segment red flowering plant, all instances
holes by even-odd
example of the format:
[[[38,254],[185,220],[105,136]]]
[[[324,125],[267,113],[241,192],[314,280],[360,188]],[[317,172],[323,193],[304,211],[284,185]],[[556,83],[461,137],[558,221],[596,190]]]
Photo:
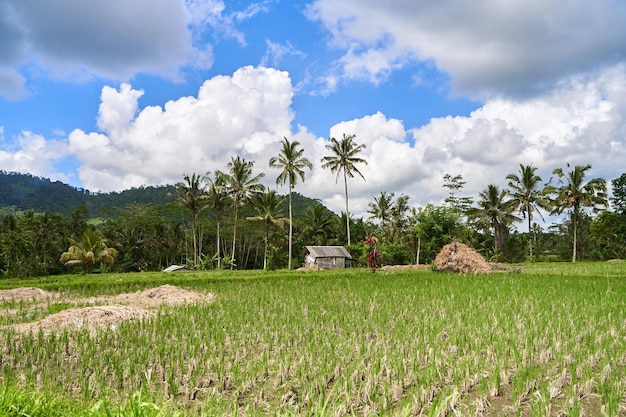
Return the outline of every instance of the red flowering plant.
[[[380,257],[380,253],[377,248],[377,240],[374,236],[369,236],[365,242],[368,250],[367,260],[368,262],[368,266],[371,268],[372,272],[376,272],[376,270],[379,264]]]

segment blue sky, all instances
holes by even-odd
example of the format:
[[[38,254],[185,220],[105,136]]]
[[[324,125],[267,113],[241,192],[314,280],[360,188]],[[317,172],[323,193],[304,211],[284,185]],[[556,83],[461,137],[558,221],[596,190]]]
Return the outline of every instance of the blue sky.
[[[467,182],[463,194],[474,197],[489,183],[506,186],[506,175],[517,172],[519,164],[533,164],[547,181],[553,169],[570,164],[592,164],[591,176],[613,180],[626,171],[626,5],[612,0],[573,0],[565,3],[485,0],[467,1],[361,0],[266,1],[258,2],[207,0],[95,0],[85,4],[62,0],[0,0],[0,170],[32,173],[96,191],[118,191],[134,186],[176,183],[186,174],[223,170],[232,155],[255,161],[255,169],[266,173],[266,184],[273,187],[277,173],[268,168],[268,159],[277,153],[283,136],[299,141],[315,167],[295,190],[322,201],[337,213],[343,209],[343,190],[333,174],[320,168],[328,138],[355,133],[357,143],[365,145],[364,181],[356,178],[350,182],[351,212],[363,215],[373,197],[383,191],[409,195],[412,206],[440,203],[445,196],[443,174],[461,174]]]

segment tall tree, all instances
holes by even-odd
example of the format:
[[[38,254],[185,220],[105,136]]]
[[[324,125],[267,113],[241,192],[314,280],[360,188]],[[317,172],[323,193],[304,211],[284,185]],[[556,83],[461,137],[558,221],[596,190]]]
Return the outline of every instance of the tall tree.
[[[385,241],[386,227],[386,222],[392,215],[394,193],[389,193],[381,191],[379,196],[374,198],[374,202],[370,202],[367,213],[370,214],[370,219],[376,219],[380,220],[381,237],[381,241]]]
[[[246,217],[248,220],[257,221],[262,221],[264,225],[264,247],[263,270],[267,269],[267,261],[270,227],[275,226],[281,228],[283,227],[286,219],[282,217],[283,213],[279,206],[282,202],[283,198],[277,195],[275,190],[269,190],[264,193],[257,193],[252,197],[251,202],[253,207],[256,212],[255,216]]]
[[[178,201],[180,202],[182,206],[189,210],[191,216],[191,220],[190,224],[191,228],[193,245],[193,256],[194,266],[198,265],[199,255],[199,248],[198,243],[200,239],[199,236],[199,217],[201,213],[206,205],[203,196],[203,187],[201,183],[201,177],[194,173],[191,177],[188,175],[183,175],[184,182],[176,184],[179,191]]]
[[[212,178],[209,174],[205,178],[209,184],[206,195],[208,208],[214,213],[216,221],[216,246],[217,268],[221,270],[221,224],[222,216],[226,207],[228,198],[226,183],[226,179],[223,174],[218,171],[217,170]]]
[[[512,200],[507,200],[508,192],[493,184],[489,184],[484,190],[479,193],[478,207],[470,209],[468,213],[471,218],[475,221],[477,226],[487,229],[492,229],[494,234],[494,250],[497,255],[504,241],[505,234],[512,223],[521,219],[512,214],[515,208],[514,204]]]
[[[264,187],[259,181],[264,177],[263,172],[254,176],[253,171],[254,161],[248,161],[238,156],[232,157],[227,166],[229,172],[225,173],[220,172],[216,175],[223,176],[226,188],[232,199],[234,212],[233,237],[231,256],[231,260],[235,261],[235,255],[238,217],[239,213],[239,207],[241,203],[255,193],[263,191]],[[234,267],[231,264],[231,269]]]
[[[457,193],[461,191],[466,183],[467,182],[463,180],[463,176],[459,174],[454,176],[450,174],[445,174],[443,178],[444,182],[443,187],[449,189],[449,195],[444,201],[454,208],[461,210],[461,212],[465,212],[471,207],[472,203],[472,198],[468,197],[458,197]]]
[[[365,180],[365,178],[355,165],[360,164],[368,165],[366,160],[357,156],[360,153],[365,149],[365,144],[357,145],[354,141],[355,135],[347,135],[344,133],[341,142],[335,138],[331,138],[330,143],[325,146],[332,154],[322,158],[322,168],[328,168],[333,172],[337,172],[336,180],[338,180],[340,174],[343,173],[344,182],[346,213],[346,226],[347,244],[350,245],[350,217],[349,212],[347,178],[353,178],[355,173]]]
[[[535,212],[545,221],[541,213],[540,208],[549,209],[550,201],[549,196],[553,189],[549,186],[542,186],[542,178],[536,174],[536,166],[519,164],[519,174],[510,174],[505,178],[509,180],[508,185],[511,190],[511,194],[512,203],[519,211],[523,218],[527,218],[529,234],[529,255],[532,259],[533,253],[533,238],[532,219]]]
[[[304,168],[312,169],[312,164],[307,158],[303,157],[304,149],[299,148],[300,144],[298,141],[291,142],[285,137],[282,143],[282,148],[278,156],[272,157],[269,162],[269,166],[273,168],[277,168],[282,170],[276,180],[277,184],[283,185],[288,182],[289,190],[289,250],[288,269],[291,270],[292,256],[293,232],[292,192],[299,178],[304,182],[305,177]]]
[[[606,181],[601,178],[595,178],[585,182],[586,173],[591,169],[591,164],[575,166],[571,171],[566,172],[561,168],[557,168],[552,173],[557,176],[561,185],[555,189],[556,195],[552,212],[554,214],[561,214],[565,211],[569,210],[571,215],[573,231],[573,245],[572,262],[576,262],[577,244],[577,223],[584,207],[589,207],[595,210],[600,206],[607,207],[608,203],[606,191],[607,190]],[[569,163],[566,167],[570,168]]]

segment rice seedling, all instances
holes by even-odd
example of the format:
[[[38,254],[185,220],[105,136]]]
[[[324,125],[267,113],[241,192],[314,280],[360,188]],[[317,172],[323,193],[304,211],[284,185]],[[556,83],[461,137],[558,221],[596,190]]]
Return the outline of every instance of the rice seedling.
[[[153,299],[141,305],[147,314],[133,315],[95,327],[76,326],[24,331],[8,320],[0,331],[0,376],[12,393],[31,388],[62,403],[69,400],[75,409],[104,415],[347,415],[547,415],[624,415],[626,340],[620,330],[626,323],[625,283],[620,265],[591,265],[539,265],[519,274],[495,274],[467,276],[419,270],[373,274],[358,270],[298,273],[195,272],[173,275],[153,273],[90,277],[60,277],[40,285],[55,296],[53,302],[29,299],[22,302],[20,309],[15,301],[0,300],[0,310],[7,315],[37,308],[47,319],[68,311],[67,307],[106,306],[111,299],[139,309],[138,299],[120,295],[168,284],[215,298],[195,298],[179,304]]]

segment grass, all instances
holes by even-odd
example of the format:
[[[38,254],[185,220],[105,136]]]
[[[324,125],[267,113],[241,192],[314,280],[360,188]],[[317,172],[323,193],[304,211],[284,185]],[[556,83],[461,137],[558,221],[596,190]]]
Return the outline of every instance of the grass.
[[[19,281],[0,281],[1,287],[32,286],[61,292],[62,297],[47,308],[47,315],[70,305],[62,300],[133,291],[168,283],[217,295],[215,302],[161,307],[156,316],[91,333],[78,330],[62,330],[54,334],[19,334],[9,328],[0,331],[0,375],[5,387],[0,400],[0,415],[39,415],[32,411],[10,414],[11,404],[52,404],[46,415],[92,415],[140,416],[173,415],[331,415],[503,415],[507,416],[554,415],[626,415],[626,339],[622,330],[626,325],[626,274],[622,263],[525,264],[523,273],[462,276],[423,271],[374,273],[364,270],[306,272],[198,272],[71,276]],[[8,302],[0,305],[4,317],[21,311]],[[25,301],[22,312],[31,307]]]

